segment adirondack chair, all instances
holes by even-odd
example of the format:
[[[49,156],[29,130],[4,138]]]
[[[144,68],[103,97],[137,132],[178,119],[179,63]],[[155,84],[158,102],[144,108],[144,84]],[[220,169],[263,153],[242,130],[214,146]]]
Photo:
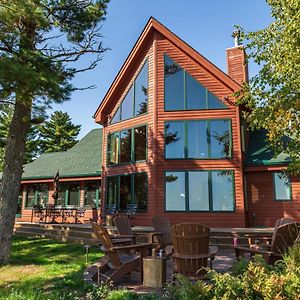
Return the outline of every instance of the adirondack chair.
[[[132,228],[129,217],[124,216],[117,216],[114,220],[114,222],[120,236],[125,237],[132,239],[132,244],[136,244],[136,235],[132,232]]]
[[[207,270],[203,269],[208,267],[208,263],[209,259],[211,261],[215,256],[217,252],[217,247],[209,247],[210,229],[206,226],[202,224],[198,223],[182,223],[173,225],[171,230],[172,238],[174,249],[173,258],[176,264],[175,269],[175,273],[180,273],[192,279],[197,279],[206,277],[206,271]],[[212,267],[211,262],[209,266]]]
[[[250,246],[252,247],[244,247],[236,246],[234,247],[237,259],[244,257],[244,253],[249,253],[252,255],[257,254],[261,254],[265,260],[269,264],[274,264],[277,260],[281,259],[283,254],[285,253],[287,249],[295,243],[299,235],[299,231],[298,224],[294,222],[295,223],[290,223],[278,226],[274,232],[272,241],[269,250],[263,247],[258,245],[256,247]]]
[[[152,243],[155,236],[157,240],[160,248],[164,249],[166,254],[169,255],[172,253],[173,247],[171,233],[171,225],[169,219],[163,216],[154,216],[152,219],[154,229],[154,233],[150,234],[152,235]]]
[[[115,241],[113,242],[111,238],[108,233],[107,229],[102,225],[98,224],[94,222],[90,222],[95,233],[98,238],[102,243],[103,250],[106,254],[100,261],[100,266],[98,269],[98,283],[101,277],[105,277],[107,282],[108,280],[117,282],[120,278],[136,269],[140,269],[141,278],[141,282],[143,282],[142,261],[143,258],[146,254],[148,248],[152,246],[152,243],[147,243],[134,245],[120,246],[116,246]],[[140,254],[127,253],[129,252],[123,253],[127,250],[134,250]]]
[[[264,234],[256,234],[258,233],[252,234],[247,234],[244,236],[248,237],[248,242],[250,247],[255,247],[258,245],[262,246],[263,247],[270,248],[272,241],[274,238],[276,234],[277,228],[282,225],[291,223],[295,222],[294,219],[290,218],[280,218],[278,219],[277,219],[274,225],[274,228],[273,233],[271,236]]]

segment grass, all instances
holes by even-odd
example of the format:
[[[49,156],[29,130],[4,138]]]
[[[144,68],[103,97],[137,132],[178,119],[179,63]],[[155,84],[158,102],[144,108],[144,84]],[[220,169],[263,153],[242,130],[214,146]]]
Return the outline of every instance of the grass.
[[[93,288],[89,285],[85,284],[83,280],[83,273],[86,263],[85,248],[81,245],[70,244],[44,239],[40,239],[25,237],[19,237],[15,236],[13,241],[11,258],[9,264],[0,268],[0,299],[15,300],[22,299],[34,300],[51,299],[80,299]],[[89,261],[89,265],[103,255],[98,248],[90,248]]]

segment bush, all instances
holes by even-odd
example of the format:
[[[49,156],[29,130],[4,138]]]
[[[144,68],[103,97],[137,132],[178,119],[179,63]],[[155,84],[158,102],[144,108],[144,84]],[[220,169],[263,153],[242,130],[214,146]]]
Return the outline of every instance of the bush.
[[[253,260],[249,262],[243,261],[237,262],[233,268],[233,275],[227,273],[221,274],[213,270],[208,270],[209,282],[199,281],[193,284],[182,275],[177,275],[175,285],[169,285],[165,295],[166,299],[183,300],[197,299],[204,300],[229,300],[233,299],[242,300],[281,300],[285,299],[294,300],[300,299],[300,245],[291,247],[285,256],[273,266],[267,265],[264,261],[261,256],[255,256]]]

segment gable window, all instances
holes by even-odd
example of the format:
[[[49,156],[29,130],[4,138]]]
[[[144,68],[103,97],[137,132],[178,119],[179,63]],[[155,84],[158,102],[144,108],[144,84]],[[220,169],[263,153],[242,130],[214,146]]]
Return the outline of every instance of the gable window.
[[[273,173],[274,182],[275,192],[275,200],[288,201],[292,199],[291,186],[290,179],[279,172],[274,172],[276,173]]]
[[[39,205],[44,206],[48,201],[48,184],[29,184],[28,187],[25,205],[25,207],[30,208],[34,206],[32,205]]]
[[[234,172],[226,170],[219,170],[217,171],[166,171],[165,180],[166,187],[165,204],[166,211],[234,211]]]
[[[135,117],[147,113],[148,105],[148,61],[146,61],[143,66],[141,70],[130,87],[127,93],[119,106],[116,111],[110,122],[111,124],[115,123]]]
[[[137,209],[140,211],[145,211],[147,208],[147,194],[148,182],[147,173],[134,173],[132,174],[107,177],[107,206],[111,206],[113,204],[117,204],[117,209],[122,211],[126,210],[128,204],[137,204]]]
[[[113,133],[108,136],[108,165],[114,165],[122,163],[131,163],[146,160],[147,146],[147,126],[145,125],[143,126],[137,127]]]
[[[97,181],[89,181],[84,183],[84,204],[85,206],[89,206],[92,208],[98,208],[99,204],[99,197],[100,193],[99,189],[99,182]]]
[[[66,207],[64,206],[79,206],[80,204],[80,183],[78,182],[71,182],[69,183],[59,183],[58,190],[58,199],[56,200],[55,205]]]
[[[186,71],[183,69],[167,55],[165,53],[164,60],[164,75],[165,81],[164,83],[165,111],[190,110],[211,109],[225,109],[228,107],[221,102],[214,94],[210,92],[201,84]]]
[[[169,121],[165,122],[165,159],[218,159],[231,157],[232,142],[231,131],[231,121],[227,119],[222,120],[203,120],[181,121]]]

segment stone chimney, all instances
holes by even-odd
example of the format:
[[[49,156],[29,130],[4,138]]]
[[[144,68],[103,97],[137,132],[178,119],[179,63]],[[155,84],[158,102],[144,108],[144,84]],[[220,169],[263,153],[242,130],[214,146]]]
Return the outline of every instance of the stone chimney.
[[[244,48],[244,46],[240,44],[240,33],[237,29],[233,33],[234,40],[235,42],[235,46],[231,48],[226,49],[227,68],[227,72],[230,77],[240,84],[243,82],[248,81],[248,67],[246,61],[246,56]]]

